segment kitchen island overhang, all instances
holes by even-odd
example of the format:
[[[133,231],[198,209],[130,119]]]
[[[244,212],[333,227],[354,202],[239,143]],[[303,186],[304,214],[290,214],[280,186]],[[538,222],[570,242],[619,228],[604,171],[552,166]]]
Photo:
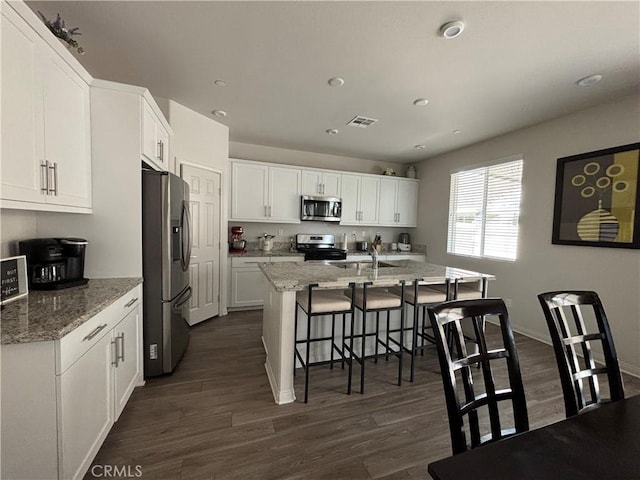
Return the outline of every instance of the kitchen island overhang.
[[[431,284],[443,284],[456,281],[475,282],[479,285],[495,278],[493,275],[458,268],[408,260],[390,261],[376,270],[363,261],[358,269],[357,262],[331,262],[331,264],[320,264],[305,262],[264,263],[259,265],[265,277],[262,339],[266,355],[265,368],[276,404],[286,404],[296,401],[293,372],[294,366],[296,293],[305,289],[311,284],[317,284],[321,287],[334,288],[347,287],[349,283],[363,284],[369,282],[373,284],[385,284],[392,280],[404,281],[408,286],[417,279]]]

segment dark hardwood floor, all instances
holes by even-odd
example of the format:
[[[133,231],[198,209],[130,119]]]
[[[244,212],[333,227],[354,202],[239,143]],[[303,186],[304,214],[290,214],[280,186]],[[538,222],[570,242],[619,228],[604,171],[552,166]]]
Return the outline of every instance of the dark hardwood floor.
[[[427,479],[427,463],[451,455],[448,424],[436,352],[432,347],[417,362],[415,382],[396,386],[397,359],[367,365],[366,392],[346,395],[346,370],[322,366],[312,369],[309,402],[278,406],[274,402],[264,369],[264,353],[261,341],[261,310],[234,314],[210,320],[192,328],[190,345],[180,365],[171,376],[149,379],[144,387],[137,388],[120,418],[111,431],[85,478],[105,478],[103,466],[114,466],[133,477],[139,472],[138,478],[240,480],[284,479],[387,479]],[[526,392],[531,428],[536,428],[565,418],[559,380],[551,347],[518,334],[516,339]],[[626,395],[640,394],[640,380],[625,376]],[[299,398],[303,396],[303,376],[298,374],[295,382]]]

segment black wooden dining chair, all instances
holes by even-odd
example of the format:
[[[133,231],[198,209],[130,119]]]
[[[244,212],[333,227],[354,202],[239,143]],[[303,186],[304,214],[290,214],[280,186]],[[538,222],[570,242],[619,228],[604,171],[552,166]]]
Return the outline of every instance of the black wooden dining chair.
[[[564,397],[566,416],[572,416],[593,408],[604,402],[624,399],[624,386],[609,323],[599,296],[595,291],[553,291],[538,295],[551,337],[559,372]],[[592,342],[598,342],[601,346],[604,359],[604,366],[597,366],[593,355]],[[609,398],[601,396],[599,376],[606,379],[609,387]],[[595,325],[588,326],[586,320],[591,320]]]
[[[514,338],[505,304],[500,298],[449,301],[427,308],[437,346],[448,414],[453,454],[457,454],[529,429],[527,407]],[[486,335],[483,326],[485,317],[497,318],[501,335]],[[477,352],[468,353],[463,326],[467,322],[475,336],[474,341],[478,348]],[[479,363],[479,370],[472,367]],[[449,334],[452,342],[447,341]]]

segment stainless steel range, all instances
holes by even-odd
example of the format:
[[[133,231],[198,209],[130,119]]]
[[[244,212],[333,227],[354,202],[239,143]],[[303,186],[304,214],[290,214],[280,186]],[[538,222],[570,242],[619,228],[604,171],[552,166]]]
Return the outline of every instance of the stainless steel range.
[[[296,234],[296,249],[301,253],[305,253],[305,261],[340,260],[345,260],[347,256],[346,251],[335,247],[335,236],[330,234]]]

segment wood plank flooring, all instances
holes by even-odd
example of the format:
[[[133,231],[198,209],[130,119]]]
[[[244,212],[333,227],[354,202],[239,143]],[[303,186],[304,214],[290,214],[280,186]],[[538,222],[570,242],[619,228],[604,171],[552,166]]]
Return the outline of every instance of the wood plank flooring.
[[[172,375],[148,380],[145,386],[136,389],[120,418],[111,431],[85,478],[105,478],[103,466],[128,468],[132,475],[141,470],[143,479],[201,479],[232,480],[305,479],[392,480],[429,478],[427,464],[451,454],[447,416],[435,349],[430,349],[417,362],[415,382],[396,386],[397,359],[367,364],[366,393],[346,395],[346,370],[321,366],[311,370],[309,404],[298,402],[281,406],[275,405],[264,369],[264,353],[260,337],[262,310],[236,313],[207,321],[192,328],[190,345],[181,363]],[[532,429],[564,418],[561,390],[551,347],[518,334],[516,338]],[[626,395],[640,394],[640,380],[625,376]],[[300,374],[296,378],[296,393],[302,398],[304,379]]]

